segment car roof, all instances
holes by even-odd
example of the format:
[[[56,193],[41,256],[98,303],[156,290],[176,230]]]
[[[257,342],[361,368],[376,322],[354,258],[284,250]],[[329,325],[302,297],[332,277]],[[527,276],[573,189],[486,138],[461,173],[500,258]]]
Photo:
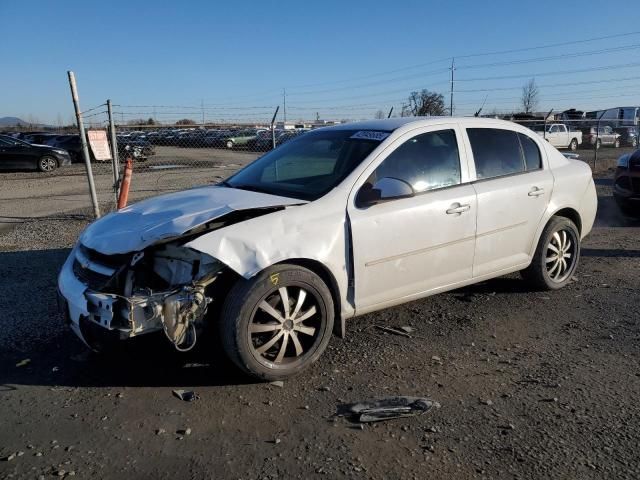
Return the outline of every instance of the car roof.
[[[428,117],[401,117],[386,119],[364,121],[348,123],[327,127],[325,128],[348,130],[355,130],[353,129],[365,130],[394,131],[402,127],[408,126],[408,128],[435,125],[451,121],[455,122],[478,123],[478,126],[485,125],[500,125],[511,128],[518,124],[508,121],[490,118],[466,117],[432,116]]]

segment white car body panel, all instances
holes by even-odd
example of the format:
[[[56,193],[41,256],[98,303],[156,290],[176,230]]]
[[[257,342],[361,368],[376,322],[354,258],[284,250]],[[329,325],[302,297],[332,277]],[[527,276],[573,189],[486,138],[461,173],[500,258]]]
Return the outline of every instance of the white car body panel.
[[[259,193],[214,186],[206,186],[168,194],[144,200],[115,212],[110,213],[88,227],[81,235],[80,242],[87,247],[107,255],[126,253],[141,250],[159,241],[179,236],[194,228],[231,212],[249,209],[291,205],[305,203],[305,201]]]
[[[328,194],[312,202],[221,187],[204,187],[146,200],[106,216],[86,229],[79,240],[83,245],[106,255],[140,251],[159,242],[175,238],[230,212],[259,208],[284,207],[280,210],[204,233],[188,241],[185,246],[215,258],[243,277],[250,278],[273,264],[289,261],[314,261],[333,276],[343,319],[519,270],[529,265],[543,227],[556,212],[570,207],[581,216],[581,237],[587,235],[594,223],[597,201],[590,169],[584,162],[567,159],[553,147],[526,128],[509,122],[490,119],[420,118],[403,118],[348,124],[329,128],[363,130],[393,130],[368,157]],[[445,128],[454,129],[457,133],[461,166],[462,184],[375,205],[365,209],[356,208],[354,197],[371,172],[399,145],[416,134]],[[518,131],[534,139],[541,150],[543,169],[499,178],[476,181],[472,152],[464,127],[499,128]],[[71,273],[71,260],[67,260],[59,278],[60,291],[69,303],[73,322],[87,309],[83,286]],[[447,214],[446,210],[458,202],[471,208],[458,215]],[[533,187],[544,189],[544,195],[528,196]]]
[[[466,150],[468,154],[468,162],[477,196],[477,224],[473,273],[473,278],[500,271],[518,265],[527,265],[531,259],[530,247],[550,199],[554,186],[553,176],[549,167],[545,145],[525,127],[511,128],[524,134],[534,140],[540,150],[543,169],[494,178],[477,180],[472,148],[465,132]],[[477,122],[461,122],[462,128],[478,128]],[[493,124],[488,124],[485,128],[498,128]]]

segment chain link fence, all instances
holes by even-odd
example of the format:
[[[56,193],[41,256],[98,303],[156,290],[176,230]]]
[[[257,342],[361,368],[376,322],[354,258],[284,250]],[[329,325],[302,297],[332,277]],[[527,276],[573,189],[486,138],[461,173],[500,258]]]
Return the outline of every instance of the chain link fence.
[[[298,119],[287,122],[278,107],[254,107],[248,113],[247,108],[192,106],[146,106],[113,104],[111,119],[105,103],[82,112],[85,129],[104,130],[111,139],[109,125],[113,122],[115,132],[118,175],[120,179],[127,159],[132,159],[133,175],[129,196],[130,203],[147,197],[220,181],[273,148],[292,140],[312,129],[337,123],[345,120],[327,121]],[[596,170],[611,168],[619,156],[638,147],[639,107],[629,107],[587,112],[570,111],[520,115],[494,113],[487,117],[501,118],[519,123],[533,130],[562,151],[588,163]],[[71,166],[59,169],[55,174],[64,182],[75,186],[74,194],[82,203],[82,211],[90,216],[92,212],[80,139],[77,132],[23,133],[23,138],[34,143],[44,143],[69,151],[73,162]],[[94,155],[90,153],[97,197],[102,214],[115,210],[117,203],[117,186],[111,161],[96,161]],[[60,211],[69,210],[78,204],[60,200]],[[50,201],[57,202],[55,195]]]

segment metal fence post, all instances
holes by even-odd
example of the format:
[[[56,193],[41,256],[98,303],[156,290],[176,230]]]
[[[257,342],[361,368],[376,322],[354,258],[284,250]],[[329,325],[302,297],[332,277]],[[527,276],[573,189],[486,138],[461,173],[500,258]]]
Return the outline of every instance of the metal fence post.
[[[272,118],[271,124],[272,142],[272,149],[276,149],[276,142],[275,129],[274,127],[276,118],[279,110],[279,106],[277,106],[277,107]]]
[[[114,182],[113,186],[114,194],[114,198],[117,206],[118,200],[119,176],[119,160],[116,131],[113,116],[111,99],[110,98],[107,102],[108,119],[109,123],[111,147],[112,151],[112,160],[113,178]]]
[[[594,145],[594,156],[593,169],[595,172],[596,168],[598,155],[598,147],[599,137],[600,123],[601,119],[604,115],[605,111],[603,111],[601,115],[598,118],[596,126],[596,139]]]
[[[95,187],[90,158],[82,116],[80,108],[74,71],[68,71],[68,76],[77,122],[82,150],[85,163],[86,170],[90,193],[92,203],[94,211],[95,218],[100,218],[100,213],[99,206],[97,197]]]

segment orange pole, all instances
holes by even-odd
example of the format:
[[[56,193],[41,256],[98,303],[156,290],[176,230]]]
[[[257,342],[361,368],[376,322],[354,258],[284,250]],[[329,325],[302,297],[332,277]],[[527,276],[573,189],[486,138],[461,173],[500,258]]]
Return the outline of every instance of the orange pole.
[[[131,158],[127,158],[125,168],[124,174],[121,185],[119,195],[117,207],[119,209],[124,208],[127,204],[132,174],[133,168],[133,164]]]

